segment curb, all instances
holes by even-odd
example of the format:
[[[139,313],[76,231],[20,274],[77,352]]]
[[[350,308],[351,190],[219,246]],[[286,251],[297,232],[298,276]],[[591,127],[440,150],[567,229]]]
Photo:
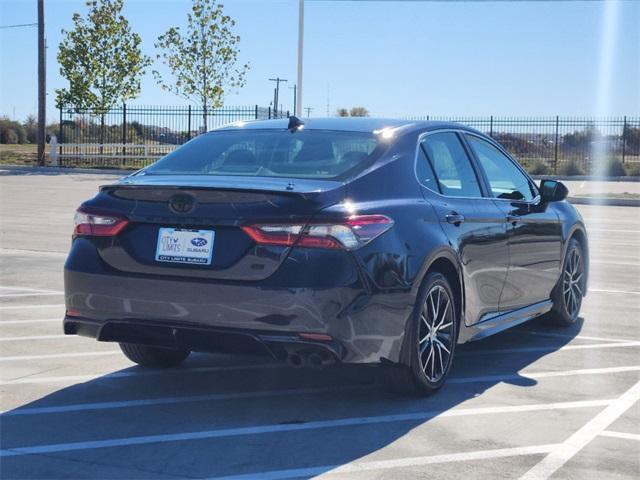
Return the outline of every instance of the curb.
[[[536,180],[544,180],[575,181],[591,181],[614,182],[640,182],[640,176],[604,176],[602,177],[586,175],[569,176],[541,175],[532,175],[531,177]]]
[[[88,168],[60,167],[47,166],[43,167],[12,165],[0,165],[0,175],[7,175],[7,172],[19,172],[47,174],[101,174],[118,175],[124,177],[140,169],[125,170],[123,169],[110,169]]]
[[[638,207],[640,207],[640,199],[627,199],[609,198],[587,197],[568,197],[567,199],[570,203],[580,205],[588,205],[611,206]]]

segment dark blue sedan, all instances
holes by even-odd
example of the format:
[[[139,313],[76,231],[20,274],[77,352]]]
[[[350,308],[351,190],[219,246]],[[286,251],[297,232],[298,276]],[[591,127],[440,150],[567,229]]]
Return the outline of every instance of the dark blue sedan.
[[[150,166],[100,190],[95,197],[83,203],[76,213],[72,247],[65,265],[66,314],[64,332],[119,343],[127,358],[147,367],[170,367],[182,363],[192,351],[248,353],[265,353],[298,366],[343,362],[378,364],[393,388],[427,394],[441,387],[449,373],[457,343],[479,339],[546,313],[555,324],[566,326],[576,322],[587,286],[588,246],[584,224],[574,207],[565,201],[567,190],[561,183],[547,180],[538,185],[492,138],[458,124],[370,119],[292,119],[238,123],[201,135]]]

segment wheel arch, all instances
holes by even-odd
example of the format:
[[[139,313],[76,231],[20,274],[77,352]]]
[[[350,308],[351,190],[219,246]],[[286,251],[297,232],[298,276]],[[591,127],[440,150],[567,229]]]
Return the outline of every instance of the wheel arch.
[[[589,260],[589,250],[588,239],[586,229],[582,223],[576,223],[571,228],[566,238],[565,244],[563,247],[562,261],[561,266],[565,265],[564,264],[569,245],[572,239],[575,239],[580,244],[585,260],[584,264],[585,266],[585,273],[586,277],[585,282],[585,291],[583,296],[586,296],[588,289],[588,285],[590,269]]]

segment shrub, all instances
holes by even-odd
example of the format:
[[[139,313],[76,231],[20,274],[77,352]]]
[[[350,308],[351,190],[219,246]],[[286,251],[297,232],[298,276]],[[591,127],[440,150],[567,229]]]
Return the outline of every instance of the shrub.
[[[633,163],[627,164],[626,167],[627,175],[632,176],[640,176],[640,162],[635,162]]]
[[[605,176],[611,176],[615,177],[620,176],[625,176],[627,173],[621,160],[616,158],[610,158],[603,161],[600,166],[596,166],[596,163],[592,164],[591,169],[591,173],[600,175]]]
[[[566,176],[574,176],[583,175],[586,173],[582,167],[579,162],[574,159],[572,159],[560,166],[558,174]]]
[[[26,143],[26,133],[24,128],[19,122],[12,121],[7,118],[0,118],[0,143]]]
[[[526,165],[525,166],[526,170],[532,175],[547,175],[551,173],[551,168],[544,161],[540,160],[536,160],[531,163]]]

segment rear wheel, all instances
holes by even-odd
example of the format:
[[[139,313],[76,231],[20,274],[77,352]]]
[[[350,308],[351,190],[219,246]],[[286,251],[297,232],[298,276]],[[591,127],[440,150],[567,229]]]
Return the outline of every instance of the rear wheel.
[[[166,368],[176,366],[182,363],[190,354],[190,350],[164,348],[128,343],[120,343],[120,348],[128,359],[142,366],[156,368]]]
[[[385,383],[395,391],[423,395],[431,393],[439,389],[445,382],[450,370],[457,339],[458,323],[458,316],[453,294],[447,279],[441,273],[433,272],[426,277],[413,313],[407,326],[408,344],[410,348],[410,366],[392,366],[384,367]]]
[[[573,325],[577,320],[585,290],[585,260],[583,251],[579,242],[575,239],[571,239],[567,251],[564,262],[561,276],[553,292],[553,308],[548,317],[550,321],[553,325],[564,327]]]

